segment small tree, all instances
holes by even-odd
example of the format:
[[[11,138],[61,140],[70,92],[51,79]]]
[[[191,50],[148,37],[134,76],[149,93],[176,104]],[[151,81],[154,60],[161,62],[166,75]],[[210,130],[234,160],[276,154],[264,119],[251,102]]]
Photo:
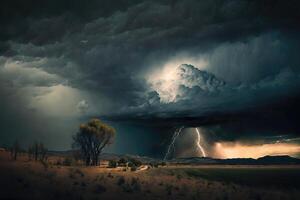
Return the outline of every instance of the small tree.
[[[41,143],[35,142],[34,144],[29,146],[28,149],[28,156],[30,161],[32,157],[36,161],[40,160],[41,161],[45,161],[46,159],[46,157],[48,150],[43,143]]]
[[[109,160],[109,162],[108,167],[111,168],[116,168],[117,166],[117,162],[114,160]]]
[[[44,145],[43,143],[40,143],[38,147],[39,148],[38,151],[40,156],[40,160],[43,161],[47,160],[46,157],[47,152],[48,150]]]
[[[104,147],[112,143],[115,135],[115,129],[109,126],[102,122],[98,119],[93,119],[88,122],[88,123],[80,125],[79,130],[73,137],[74,143],[73,142],[73,147],[78,148],[81,152],[83,157],[84,157],[86,165],[98,165],[99,163],[98,159]]]
[[[127,160],[125,158],[121,158],[118,162],[118,165],[121,166],[126,166]]]
[[[21,149],[19,144],[18,140],[16,140],[13,145],[12,150],[11,148],[11,153],[13,157],[14,160],[17,160],[17,157]]]
[[[29,160],[31,160],[34,154],[34,147],[31,145],[29,145],[28,150],[28,156]]]
[[[33,149],[35,161],[39,160],[38,159],[39,151],[39,146],[38,142],[35,142],[33,145]]]

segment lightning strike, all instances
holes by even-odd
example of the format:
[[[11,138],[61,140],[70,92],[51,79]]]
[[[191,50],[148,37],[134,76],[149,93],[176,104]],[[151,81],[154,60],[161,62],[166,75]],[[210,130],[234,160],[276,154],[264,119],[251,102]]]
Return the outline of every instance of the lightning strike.
[[[171,152],[171,151],[173,148],[175,153],[175,142],[177,138],[180,134],[183,128],[184,128],[183,126],[179,128],[175,130],[175,131],[172,137],[170,145],[169,144],[167,152],[164,158],[165,161],[169,156]]]
[[[203,148],[200,143],[201,141],[201,136],[199,131],[198,128],[195,128],[197,133],[197,143],[196,141],[198,149],[200,150],[203,157],[206,157],[206,154]]]

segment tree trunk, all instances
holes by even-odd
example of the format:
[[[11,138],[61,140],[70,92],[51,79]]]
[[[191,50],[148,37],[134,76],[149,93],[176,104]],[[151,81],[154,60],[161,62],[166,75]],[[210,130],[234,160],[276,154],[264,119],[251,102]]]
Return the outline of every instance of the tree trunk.
[[[89,166],[90,164],[90,159],[89,155],[86,159],[86,166]]]
[[[14,154],[14,160],[17,160],[17,151],[15,149]]]
[[[35,161],[39,160],[38,159],[38,147],[36,143],[35,145]]]
[[[93,166],[96,166],[96,158],[97,157],[93,156],[92,163]]]
[[[92,165],[94,166],[98,166],[99,164],[99,153],[95,153],[93,156]]]
[[[95,166],[99,165],[98,164],[98,156],[96,156],[95,159]]]

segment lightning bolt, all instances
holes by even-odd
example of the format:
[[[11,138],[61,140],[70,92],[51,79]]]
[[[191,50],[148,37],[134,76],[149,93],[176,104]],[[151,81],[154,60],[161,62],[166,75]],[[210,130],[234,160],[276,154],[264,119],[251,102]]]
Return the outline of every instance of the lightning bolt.
[[[200,143],[201,141],[201,136],[199,131],[198,128],[195,128],[197,133],[197,143],[196,141],[198,149],[200,150],[203,157],[206,157],[206,154],[203,148]]]
[[[183,126],[179,128],[175,130],[175,131],[172,137],[170,145],[168,147],[167,153],[165,155],[164,160],[166,160],[169,156],[171,152],[171,148],[172,150],[173,148],[175,153],[175,142],[177,138],[180,134],[183,128],[184,128]]]

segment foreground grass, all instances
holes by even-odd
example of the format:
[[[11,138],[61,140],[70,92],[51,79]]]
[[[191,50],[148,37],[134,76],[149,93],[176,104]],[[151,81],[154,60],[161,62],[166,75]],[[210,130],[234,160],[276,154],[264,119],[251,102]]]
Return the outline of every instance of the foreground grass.
[[[225,200],[232,199],[241,200],[253,199],[258,200],[267,199],[274,200],[281,200],[300,199],[299,184],[299,173],[298,168],[253,168],[225,167],[199,167],[185,166],[173,167],[169,166],[134,172],[96,167],[86,167],[48,166],[39,162],[23,161],[13,161],[6,159],[0,159],[0,199],[81,199],[144,199],[185,199]]]
[[[300,168],[273,168],[275,167],[269,168],[268,167],[262,168],[211,168],[207,168],[195,169],[188,168],[175,170],[175,174],[176,173],[182,174],[181,173],[185,174],[189,177],[198,178],[203,178],[208,180],[225,182],[226,183],[231,183],[250,186],[254,187],[275,188],[296,188],[294,189],[300,188]]]

